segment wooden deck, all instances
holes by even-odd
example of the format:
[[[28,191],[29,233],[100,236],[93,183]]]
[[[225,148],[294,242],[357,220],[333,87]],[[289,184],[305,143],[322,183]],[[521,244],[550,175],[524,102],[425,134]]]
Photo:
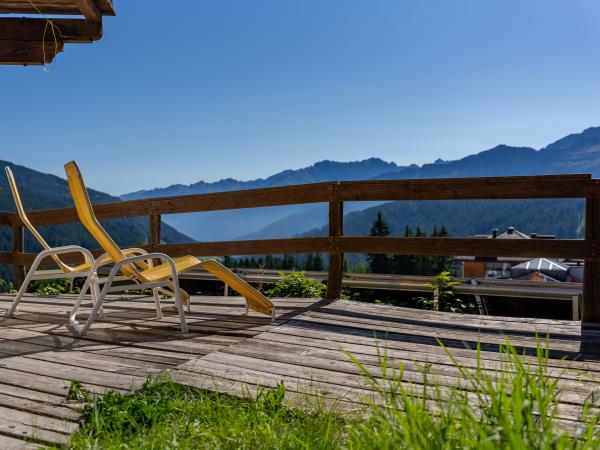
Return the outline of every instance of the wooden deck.
[[[335,402],[342,409],[355,410],[360,408],[365,397],[372,393],[342,349],[350,352],[367,367],[378,373],[377,345],[385,347],[392,362],[405,362],[405,379],[420,381],[419,364],[425,364],[445,385],[456,383],[457,371],[435,338],[440,338],[462,365],[474,365],[476,343],[481,342],[483,364],[493,370],[499,361],[498,347],[508,339],[519,349],[535,354],[536,335],[550,333],[550,373],[560,379],[561,392],[560,418],[567,424],[577,424],[585,398],[600,388],[600,328],[582,327],[580,322],[483,316],[464,316],[346,301],[329,302],[304,299],[277,299],[278,315],[275,323],[260,315],[243,316],[243,301],[232,297],[194,297],[193,313],[189,316],[190,334],[180,335],[175,313],[166,313],[163,320],[155,320],[152,299],[143,297],[127,300],[113,298],[106,306],[106,320],[96,323],[85,339],[73,338],[65,327],[66,314],[73,300],[70,296],[51,298],[29,296],[23,303],[17,318],[0,320],[0,448],[38,448],[27,440],[51,444],[65,443],[77,428],[77,406],[65,399],[70,380],[77,380],[93,392],[101,393],[110,388],[125,392],[140,387],[148,376],[168,370],[174,380],[190,385],[241,395],[255,392],[258,385],[273,386],[280,380],[284,381],[291,399],[300,402],[316,393]],[[6,309],[11,297],[0,295],[0,308]],[[564,372],[566,366],[577,370]]]

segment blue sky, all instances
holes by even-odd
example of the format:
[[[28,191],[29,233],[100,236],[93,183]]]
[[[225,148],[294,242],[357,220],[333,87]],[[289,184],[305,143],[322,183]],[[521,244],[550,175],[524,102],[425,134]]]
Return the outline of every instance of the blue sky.
[[[34,67],[0,67],[0,158],[63,176],[62,163],[77,158],[90,186],[115,194],[157,186],[233,177],[245,180],[265,176],[287,168],[299,168],[323,159],[350,161],[376,156],[402,164],[429,162],[437,158],[454,159],[501,144],[540,147],[565,135],[600,123],[600,3],[596,0],[459,0],[415,1],[391,0],[222,0],[209,2],[202,0],[113,0],[119,16],[105,19],[105,37],[93,45],[67,45],[50,72]]]

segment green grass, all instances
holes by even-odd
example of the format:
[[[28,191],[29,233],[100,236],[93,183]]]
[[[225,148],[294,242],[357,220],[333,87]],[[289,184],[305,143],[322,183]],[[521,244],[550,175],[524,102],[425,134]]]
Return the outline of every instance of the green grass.
[[[380,355],[382,378],[377,377],[350,355],[377,396],[378,403],[370,402],[366,418],[353,424],[349,432],[348,448],[397,449],[593,449],[600,448],[599,415],[589,400],[583,406],[580,418],[584,421],[579,429],[572,428],[561,419],[558,403],[560,392],[559,379],[548,375],[548,351],[538,344],[536,364],[531,364],[508,343],[500,348],[497,371],[482,370],[479,348],[474,367],[465,367],[459,364],[444,347],[454,366],[459,371],[462,388],[444,386],[425,366],[421,370],[421,384],[403,382],[404,368],[391,366],[385,352]]]
[[[560,388],[558,378],[548,376],[548,351],[538,344],[536,364],[531,365],[508,344],[501,348],[497,371],[491,372],[482,370],[479,351],[474,367],[463,367],[448,353],[463,384],[463,390],[443,385],[429,367],[422,367],[420,381],[413,383],[403,382],[404,367],[392,365],[385,351],[381,352],[378,376],[349,354],[376,396],[359,415],[345,416],[325,407],[318,400],[312,409],[297,410],[285,401],[285,386],[279,385],[275,390],[262,390],[256,398],[244,399],[183,386],[167,380],[149,381],[140,391],[128,396],[112,392],[89,402],[85,408],[82,428],[72,437],[72,449],[331,449],[600,449],[599,418],[593,404],[587,402],[582,411],[584,426],[578,431],[563,427],[557,405]],[[87,397],[75,383],[70,392],[71,396]]]
[[[284,400],[285,389],[282,384],[276,390],[264,390],[254,399],[240,399],[235,397],[188,387],[169,381],[150,381],[140,391],[128,396],[110,392],[88,404],[84,411],[84,426],[73,436],[71,448],[80,449],[99,448],[104,449],[257,449],[261,448],[284,449],[329,449],[342,447],[344,434],[344,422],[339,415],[325,408],[317,407],[311,412],[288,407]]]

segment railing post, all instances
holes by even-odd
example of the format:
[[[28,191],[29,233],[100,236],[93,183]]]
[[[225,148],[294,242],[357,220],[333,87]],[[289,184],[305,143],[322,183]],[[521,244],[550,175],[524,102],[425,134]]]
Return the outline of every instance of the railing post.
[[[24,253],[24,230],[23,226],[15,226],[13,225],[11,229],[12,233],[12,256],[16,258],[19,253]],[[23,265],[16,264],[16,260],[13,266],[12,276],[13,278],[13,284],[17,290],[20,288],[24,280],[25,276],[25,266]]]
[[[336,185],[332,185],[332,191],[329,204],[329,237],[334,251],[330,250],[329,259],[328,278],[326,298],[330,300],[340,299],[341,295],[343,271],[343,261],[344,255],[335,251],[336,242],[336,238],[343,235],[343,202],[337,200],[336,189]]]
[[[149,244],[151,249],[150,252],[156,251],[156,246],[160,244],[161,240],[161,215],[153,213],[149,217]],[[161,263],[160,259],[154,259],[153,263],[155,266]]]
[[[584,282],[581,321],[600,322],[600,261],[596,259],[586,259],[584,265]],[[592,239],[596,240],[600,239],[600,198],[586,198],[585,207],[585,239]]]
[[[153,252],[155,250],[155,246],[160,244],[161,238],[161,215],[157,214],[151,214],[149,217],[149,244]]]

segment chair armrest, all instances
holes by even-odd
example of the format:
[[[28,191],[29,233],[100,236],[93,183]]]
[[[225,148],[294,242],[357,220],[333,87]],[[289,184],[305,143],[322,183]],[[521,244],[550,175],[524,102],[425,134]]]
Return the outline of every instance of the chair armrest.
[[[127,257],[120,261],[116,263],[110,272],[107,278],[107,283],[111,283],[123,266],[133,263],[137,261],[147,261],[153,259],[159,259],[166,262],[171,268],[173,274],[176,274],[176,270],[175,265],[171,257],[163,253],[156,252],[150,253],[145,252],[145,254]],[[95,264],[94,269],[97,268]],[[94,263],[97,264],[98,260]]]
[[[95,259],[98,263],[96,267],[99,268],[106,265],[113,263],[113,260],[107,253],[103,253]],[[129,248],[121,250],[127,257],[131,256],[144,255],[148,253],[147,251],[141,248]],[[152,262],[148,265],[153,268]]]
[[[36,260],[40,260],[47,257],[55,255],[62,255],[72,253],[78,253],[82,254],[86,262],[92,267],[94,263],[94,259],[93,254],[89,250],[77,245],[68,245],[66,246],[56,247],[40,252],[36,258]]]

